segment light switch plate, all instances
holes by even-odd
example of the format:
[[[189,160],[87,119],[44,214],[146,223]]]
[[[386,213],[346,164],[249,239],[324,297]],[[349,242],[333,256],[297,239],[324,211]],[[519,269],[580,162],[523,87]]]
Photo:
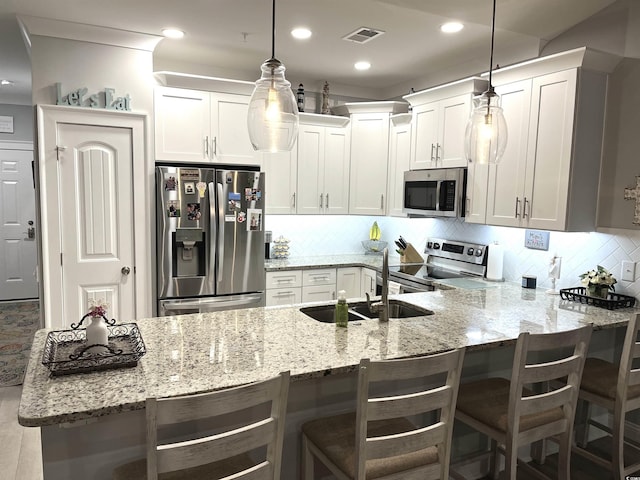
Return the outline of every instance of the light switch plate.
[[[632,282],[635,281],[635,266],[636,266],[635,262],[627,261],[623,261],[621,268],[621,280],[628,281]]]

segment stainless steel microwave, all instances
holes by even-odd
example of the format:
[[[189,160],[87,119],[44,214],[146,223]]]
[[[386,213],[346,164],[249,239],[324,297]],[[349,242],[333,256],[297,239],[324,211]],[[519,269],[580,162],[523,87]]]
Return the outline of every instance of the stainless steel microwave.
[[[406,171],[404,175],[404,187],[403,212],[411,216],[416,215],[432,217],[464,217],[465,196],[467,168],[439,168],[433,169]]]

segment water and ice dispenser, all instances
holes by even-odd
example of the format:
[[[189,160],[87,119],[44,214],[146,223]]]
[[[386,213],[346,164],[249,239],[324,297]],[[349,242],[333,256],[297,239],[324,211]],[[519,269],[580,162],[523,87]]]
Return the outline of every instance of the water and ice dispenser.
[[[178,228],[173,234],[173,254],[172,277],[184,277],[205,276],[206,268],[205,239],[205,232],[199,228]]]

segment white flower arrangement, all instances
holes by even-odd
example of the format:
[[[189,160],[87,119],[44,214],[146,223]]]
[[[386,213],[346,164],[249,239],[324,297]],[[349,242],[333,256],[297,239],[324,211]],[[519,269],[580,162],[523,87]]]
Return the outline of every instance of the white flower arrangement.
[[[580,275],[581,283],[586,287],[593,286],[606,287],[610,290],[615,291],[615,286],[614,286],[617,282],[616,278],[606,269],[598,264],[597,269],[589,271],[585,273]]]
[[[93,299],[89,299],[89,306],[90,306],[88,315],[95,318],[100,317],[104,317],[110,305],[102,299],[97,299],[91,298]]]

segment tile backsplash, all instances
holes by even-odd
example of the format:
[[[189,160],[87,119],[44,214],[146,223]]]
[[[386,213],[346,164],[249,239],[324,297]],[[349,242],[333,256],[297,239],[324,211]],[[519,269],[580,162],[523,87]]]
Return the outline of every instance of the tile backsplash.
[[[599,265],[609,269],[617,279],[616,292],[640,298],[640,265],[636,269],[635,282],[621,281],[621,261],[640,262],[640,230],[612,229],[602,229],[598,232],[578,233],[550,232],[549,251],[543,251],[525,248],[525,229],[468,224],[456,219],[440,219],[323,215],[270,215],[265,218],[265,228],[272,231],[274,239],[282,236],[290,240],[290,257],[305,256],[364,253],[361,241],[368,240],[370,226],[377,221],[382,233],[381,239],[389,243],[390,254],[396,255],[394,241],[400,234],[422,253],[427,237],[434,237],[490,244],[496,241],[504,246],[504,277],[506,281],[520,283],[522,275],[536,275],[538,287],[550,288],[551,284],[548,274],[551,257],[555,254],[562,257],[560,278],[555,287],[562,288],[580,286],[578,275]]]

